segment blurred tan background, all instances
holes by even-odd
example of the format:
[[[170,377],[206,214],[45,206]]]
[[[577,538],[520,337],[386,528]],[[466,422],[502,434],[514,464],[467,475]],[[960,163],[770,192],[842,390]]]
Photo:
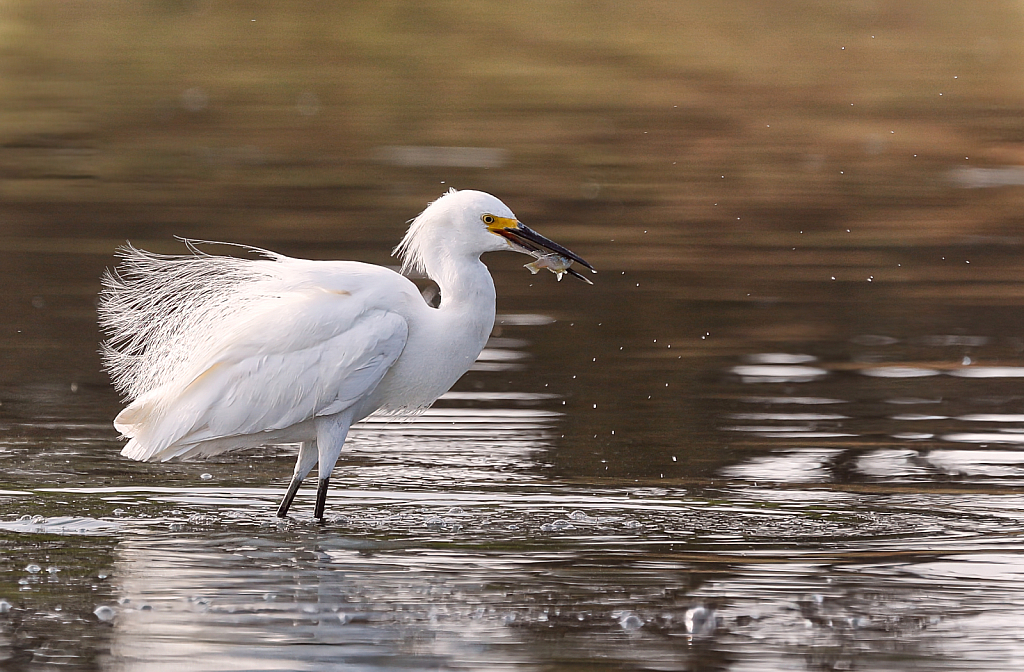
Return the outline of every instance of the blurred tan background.
[[[806,224],[803,244],[848,223],[851,244],[997,232],[1020,218],[1016,190],[985,191],[981,208],[975,191],[948,189],[953,168],[1019,164],[1024,158],[1021,94],[1024,81],[1024,7],[1018,2],[723,0],[716,2],[474,2],[218,3],[201,1],[13,1],[0,7],[0,203],[4,236],[122,234],[118,224],[129,223],[137,237],[214,234],[235,239],[330,239],[340,227],[386,227],[383,237],[392,242],[406,220],[447,185],[490,189],[513,204],[523,219],[578,226],[572,237],[634,235],[639,224],[748,241]],[[387,150],[396,147],[485,147],[496,151],[473,157],[403,157]]]
[[[0,269],[9,321],[0,346],[58,350],[78,344],[65,358],[105,385],[94,354],[94,300],[100,274],[124,239],[154,251],[181,252],[173,235],[249,243],[291,254],[386,263],[409,218],[449,186],[489,190],[507,202],[524,221],[584,255],[600,269],[601,290],[554,295],[551,306],[617,301],[629,315],[622,327],[697,336],[705,327],[665,302],[673,299],[751,302],[774,297],[836,301],[836,285],[874,283],[871,311],[928,314],[959,303],[1024,303],[1020,255],[1024,166],[1024,8],[1020,2],[743,0],[602,2],[253,2],[65,0],[10,1],[0,5]],[[745,317],[737,338],[817,338],[830,326],[807,314],[797,322]],[[517,270],[502,286],[502,297],[529,295],[531,307],[548,307],[511,255],[493,255],[492,269]],[[668,274],[652,277],[653,294],[624,295],[611,276],[641,270]],[[37,365],[16,356],[2,374],[24,380]],[[915,299],[937,299],[939,304],[892,304]]]

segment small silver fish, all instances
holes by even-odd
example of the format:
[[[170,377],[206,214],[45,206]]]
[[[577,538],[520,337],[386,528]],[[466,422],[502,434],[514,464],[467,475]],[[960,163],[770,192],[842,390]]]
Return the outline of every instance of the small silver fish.
[[[533,275],[545,268],[555,274],[558,281],[562,280],[562,275],[567,273],[584,281],[589,284],[593,284],[590,280],[573,269],[570,268],[574,261],[556,253],[540,254],[535,261],[524,265]]]

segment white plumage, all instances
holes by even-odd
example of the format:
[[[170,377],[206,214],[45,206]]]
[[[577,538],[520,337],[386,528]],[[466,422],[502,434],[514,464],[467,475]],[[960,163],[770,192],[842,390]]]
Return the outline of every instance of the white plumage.
[[[304,476],[318,463],[319,483],[315,517],[322,518],[328,482],[351,424],[373,413],[412,414],[427,407],[466,371],[480,353],[494,324],[495,286],[479,255],[488,251],[511,250],[540,255],[553,251],[590,267],[581,258],[522,225],[501,201],[480,191],[451,191],[427,207],[413,222],[396,252],[404,258],[403,270],[421,270],[438,283],[442,299],[438,309],[428,306],[411,280],[386,268],[352,261],[309,261],[245,247],[259,258],[249,259],[205,254],[189,243],[190,255],[160,256],[125,246],[117,271],[104,275],[99,314],[108,339],[103,345],[104,362],[117,388],[130,402],[113,424],[129,440],[121,455],[138,460],[155,461],[211,455],[230,449],[280,442],[301,442],[293,478],[278,514],[285,515]]]

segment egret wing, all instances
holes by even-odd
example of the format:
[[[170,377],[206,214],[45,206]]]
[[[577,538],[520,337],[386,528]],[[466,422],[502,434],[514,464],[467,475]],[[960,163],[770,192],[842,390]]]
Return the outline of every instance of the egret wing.
[[[121,454],[140,460],[163,460],[230,449],[230,437],[247,438],[282,430],[317,417],[341,412],[369,396],[401,353],[408,338],[408,322],[396,312],[367,308],[366,303],[346,291],[330,291],[317,287],[282,294],[264,310],[231,330],[216,356],[207,359],[204,368],[180,382],[146,393],[119,414],[114,426],[132,439]],[[203,442],[217,442],[217,450],[202,449]],[[252,439],[239,444],[252,445]]]

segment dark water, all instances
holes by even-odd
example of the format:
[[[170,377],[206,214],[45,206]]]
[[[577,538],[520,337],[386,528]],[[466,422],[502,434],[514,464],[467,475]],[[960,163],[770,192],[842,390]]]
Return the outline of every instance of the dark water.
[[[14,3],[0,21],[4,38],[0,146],[0,668],[102,670],[996,670],[1024,666],[1024,284],[1022,19],[1018,7],[993,3],[966,13],[941,3],[774,3],[733,2],[503,8],[485,3],[351,5],[336,10],[166,2],[128,8],[114,3]],[[369,422],[355,428],[334,476],[325,525],[311,522],[313,486],[301,491],[288,521],[273,516],[295,459],[293,446],[271,446],[192,463],[140,464],[123,460],[111,420],[121,406],[99,365],[95,307],[100,275],[124,239],[158,252],[182,251],[172,236],[237,241],[309,258],[353,258],[386,265],[408,219],[450,185],[493,191],[530,225],[584,256],[600,270],[594,286],[524,271],[525,257],[489,256],[499,295],[499,320],[481,360],[427,415],[412,423]]]
[[[6,346],[42,383],[4,385],[2,403],[3,516],[0,520],[3,652],[8,664],[113,669],[188,665],[192,669],[578,669],[1011,669],[1023,655],[1017,625],[1024,612],[1021,497],[1024,356],[1002,308],[972,308],[973,330],[958,319],[907,332],[862,329],[873,318],[826,302],[731,302],[673,299],[670,274],[605,271],[594,288],[529,275],[512,259],[496,272],[499,287],[511,287],[491,343],[474,369],[424,417],[413,423],[368,422],[354,432],[334,484],[326,525],[311,522],[312,488],[300,493],[292,520],[280,521],[272,515],[291,469],[292,449],[275,446],[196,463],[139,464],[123,461],[109,419],[118,406],[114,394],[69,353],[95,364],[87,292],[61,310],[20,295],[22,333],[36,331],[27,343],[8,333]],[[798,323],[836,336],[794,339],[739,337],[736,331]],[[625,307],[639,295],[643,307],[669,306],[660,333],[657,315],[638,316]],[[44,284],[52,255],[21,254]],[[64,322],[77,328],[46,336],[47,327]]]

